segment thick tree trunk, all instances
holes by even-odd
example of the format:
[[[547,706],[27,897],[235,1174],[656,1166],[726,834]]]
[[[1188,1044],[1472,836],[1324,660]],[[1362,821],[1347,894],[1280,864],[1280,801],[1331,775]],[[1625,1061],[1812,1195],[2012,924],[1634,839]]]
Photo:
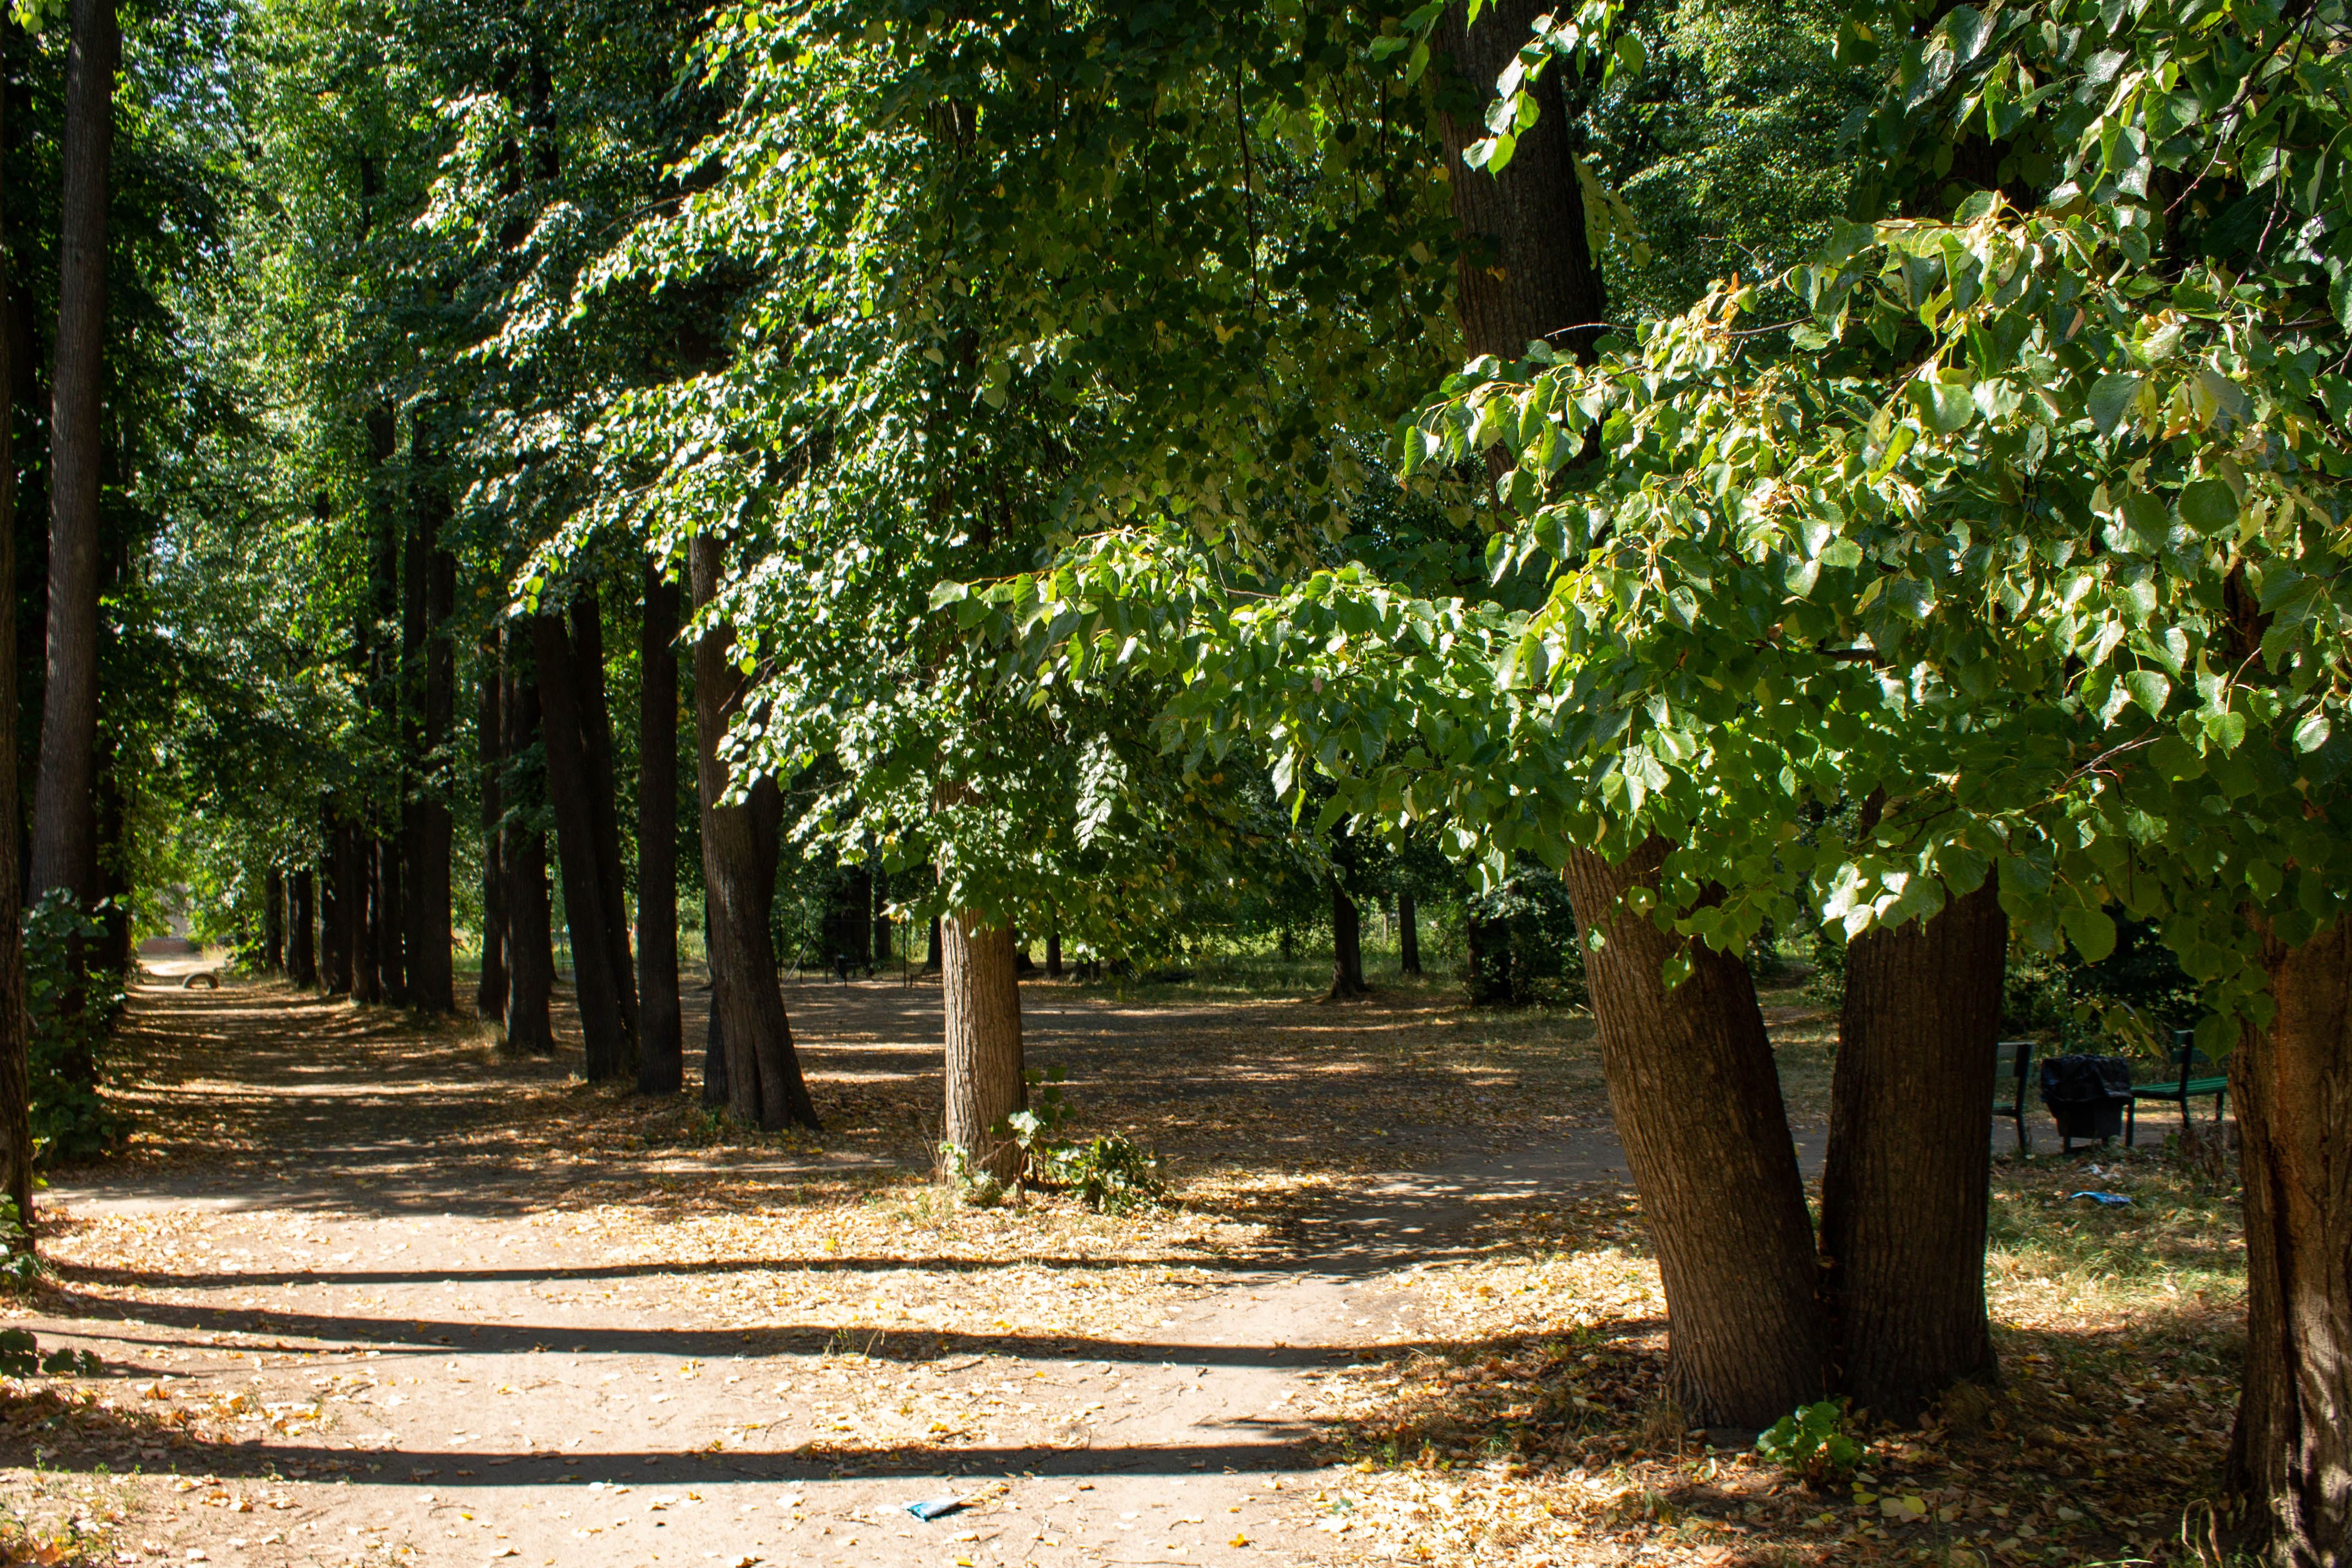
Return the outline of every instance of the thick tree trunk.
[[[1326,998],[1331,1000],[1364,994],[1368,989],[1363,978],[1361,953],[1361,921],[1360,909],[1335,877],[1330,883],[1334,952],[1332,978]]]
[[[701,1103],[708,1108],[721,1108],[728,1104],[728,1074],[723,1026],[723,1010],[719,999],[721,977],[716,946],[712,942],[706,902],[703,933],[710,996],[703,1050]]]
[[[1841,1391],[1877,1416],[1908,1426],[1944,1391],[1963,1379],[1987,1384],[1999,1379],[1984,1289],[1993,1054],[1998,1040],[2008,926],[1990,878],[1929,921],[1863,934],[1849,942],[1823,1193],[1821,1240]]]
[[[289,880],[289,937],[287,969],[291,984],[306,987],[315,985],[319,980],[313,933],[313,873],[303,868],[293,872]]]
[[[2352,1562],[2352,921],[2341,920],[2296,947],[2278,942],[2257,915],[2274,1015],[2267,1028],[2244,1030],[2230,1070],[2239,1128],[2248,1272],[2247,1352],[2229,1469],[2231,1490],[2245,1502],[2250,1548],[2275,1568],[2342,1568]]]
[[[505,886],[507,994],[502,1009],[509,1048],[536,1055],[551,1055],[555,1048],[549,1009],[554,973],[546,841],[538,813],[544,752],[532,755],[541,730],[540,698],[534,678],[527,674],[510,626],[501,699],[502,751],[509,763],[507,778],[508,817],[500,837]]]
[[[761,779],[747,802],[725,804],[730,780],[718,747],[744,700],[744,679],[732,661],[732,630],[722,623],[708,631],[696,647],[694,668],[698,707],[698,780],[702,813],[704,870],[713,961],[719,983],[714,993],[726,1047],[730,1113],[740,1122],[774,1131],[790,1122],[821,1128],[799,1066],[781,992],[771,927],[781,800],[772,779]],[[694,603],[699,610],[718,596],[724,551],[719,542],[698,535],[690,552]]]
[[[1400,967],[1402,974],[1418,976],[1423,973],[1419,945],[1417,925],[1417,910],[1413,895],[1408,891],[1400,891],[1397,896],[1397,903],[1400,942]]]
[[[1691,1424],[1760,1427],[1825,1391],[1829,1342],[1818,1284],[1811,1227],[1769,1039],[1743,961],[1694,942],[1691,977],[1668,992],[1661,966],[1685,943],[1617,903],[1634,886],[1653,885],[1670,846],[1654,838],[1615,868],[1592,852],[1574,852],[1565,874],[1579,923],[1614,1118],[1660,1259],[1669,1307],[1669,1385]],[[1597,926],[1606,940],[1596,952],[1590,938]]]
[[[16,468],[13,442],[16,309],[6,222],[17,204],[0,189],[0,1194],[12,1203],[24,1231],[21,1247],[33,1249],[34,1148],[30,1125],[29,1042],[26,1028],[21,924],[25,896],[20,853],[21,811],[17,773],[19,724],[16,570]],[[7,148],[7,72],[0,64],[0,156]],[[0,18],[0,47],[14,24]]]
[[[373,878],[368,942],[376,958],[372,968],[377,987],[373,1000],[394,1005],[403,1004],[406,996],[403,925],[404,885],[401,847],[396,832],[394,838],[369,837],[367,852]]]
[[[593,776],[583,736],[582,671],[578,669],[561,616],[540,616],[531,621],[545,739],[547,791],[555,819],[575,978],[575,989],[585,1048],[584,1075],[592,1081],[635,1074],[635,1043],[627,1031],[610,930],[619,914],[605,903],[605,887],[597,862]]]
[[[572,601],[569,620],[574,689],[578,697],[594,859],[601,905],[606,914],[604,933],[617,1005],[630,1047],[629,1072],[635,1072],[635,1055],[641,1034],[639,1003],[629,935],[626,893],[619,846],[617,779],[602,639],[602,620],[599,598],[592,585]]]
[[[266,874],[264,887],[265,910],[263,927],[263,964],[266,973],[280,973],[284,967],[285,940],[284,903],[285,900],[285,879],[280,869],[272,866]]]
[[[999,1131],[1006,1117],[1026,1105],[1020,1001],[1011,924],[985,925],[978,915],[966,911],[944,922],[945,1138],[975,1173],[985,1171],[1008,1185],[1021,1175],[1021,1148]]]
[[[477,753],[478,761],[483,873],[480,968],[476,1002],[478,1016],[504,1025],[507,996],[506,952],[507,881],[502,830],[506,811],[505,778],[507,756],[501,725],[503,676],[500,635],[494,631],[485,636],[478,653]]]
[[[679,621],[677,586],[667,579],[656,562],[646,563],[640,637],[639,765],[637,796],[637,968],[641,1028],[637,1081],[640,1093],[674,1094],[683,1088],[684,1057],[677,952],[677,755],[678,696],[676,643]]]
[[[59,303],[51,389],[47,650],[28,898],[64,886],[88,909],[100,894],[95,844],[93,763],[97,749],[101,433],[110,173],[119,36],[113,0],[73,0],[67,73],[62,191],[58,244]]]

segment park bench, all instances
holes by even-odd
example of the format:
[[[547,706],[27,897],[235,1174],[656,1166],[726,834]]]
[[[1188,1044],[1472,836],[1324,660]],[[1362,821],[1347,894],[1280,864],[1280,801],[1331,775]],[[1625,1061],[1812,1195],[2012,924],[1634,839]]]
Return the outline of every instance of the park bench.
[[[2032,1040],[1999,1041],[1995,1048],[1996,1100],[1993,1115],[2011,1118],[2014,1121],[2019,1149],[2030,1151],[2030,1138],[2026,1125],[2028,1084],[2031,1080],[2032,1061],[2035,1047]],[[1999,1097],[2006,1091],[2007,1102],[2002,1104]]]
[[[2190,1044],[2190,1030],[2176,1031],[2170,1069],[2173,1075],[2151,1083],[2134,1085],[2126,1136],[2127,1148],[2133,1145],[2136,1134],[2136,1107],[2141,1099],[2178,1103],[2184,1124],[2189,1120],[2189,1100],[2210,1095],[2216,1100],[2215,1122],[2224,1120],[2228,1078],[2218,1071],[2218,1065]],[[2204,1076],[2197,1076],[2200,1067],[2208,1069]]]

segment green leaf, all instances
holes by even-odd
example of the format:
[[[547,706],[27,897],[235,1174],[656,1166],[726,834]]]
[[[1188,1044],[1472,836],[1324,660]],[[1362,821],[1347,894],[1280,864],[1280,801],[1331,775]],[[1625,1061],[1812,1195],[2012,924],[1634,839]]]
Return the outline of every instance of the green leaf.
[[[2123,678],[2123,684],[2132,699],[2151,717],[2160,717],[2171,689],[2171,682],[2162,674],[2153,670],[2142,669],[2130,672]]]
[[[2352,265],[2342,265],[2330,286],[2329,296],[2331,306],[2339,321],[2347,331],[2352,331]]]
[[[2180,518],[2184,523],[2203,532],[2216,532],[2235,527],[2239,510],[2236,494],[2225,481],[2207,479],[2183,486],[2179,501]]]
[[[2316,751],[2326,743],[2332,732],[2331,721],[2324,711],[2314,711],[2304,718],[2297,725],[2294,732],[2294,743],[2298,751],[2306,753]]]
[[[2088,414],[2102,435],[2112,435],[2137,395],[2141,378],[2136,373],[2117,372],[2102,376],[2092,389],[2087,400]]]
[[[968,599],[971,588],[965,584],[950,580],[945,580],[934,584],[929,596],[929,609],[935,613],[949,605]]]
[[[2101,910],[2077,905],[2062,911],[2060,921],[2068,939],[2085,961],[2096,963],[2110,955],[2116,947],[2116,934],[2114,921]]]
[[[1974,419],[1977,412],[1971,387],[1951,383],[1928,383],[1915,381],[1912,387],[1915,401],[1930,427],[1939,434],[1951,434],[1963,428]]]

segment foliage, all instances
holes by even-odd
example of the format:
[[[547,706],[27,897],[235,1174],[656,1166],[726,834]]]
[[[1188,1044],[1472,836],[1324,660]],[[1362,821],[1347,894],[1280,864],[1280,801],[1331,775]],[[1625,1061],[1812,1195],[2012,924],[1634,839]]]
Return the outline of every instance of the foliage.
[[[103,1372],[103,1363],[89,1351],[61,1348],[44,1354],[39,1352],[37,1338],[31,1331],[20,1329],[0,1329],[0,1375],[25,1377],[38,1374],[57,1376],[96,1375]]]
[[[1852,1435],[1843,1401],[1823,1401],[1803,1406],[1782,1417],[1758,1436],[1755,1449],[1766,1459],[1819,1487],[1833,1474],[1841,1477],[1857,1468],[1864,1456],[1864,1446]]]
[[[1034,1098],[1031,1108],[1013,1112],[992,1131],[1017,1145],[1023,1153],[1022,1183],[1071,1193],[1088,1207],[1115,1216],[1147,1212],[1156,1207],[1167,1186],[1160,1157],[1143,1151],[1122,1134],[1109,1133],[1081,1141],[1062,1136],[1073,1111],[1062,1088],[1066,1072],[1058,1064],[1047,1069],[1028,1069],[1024,1075]],[[1002,1197],[1002,1187],[988,1174],[973,1175],[961,1152],[944,1142],[940,1148],[950,1182],[982,1206]]]
[[[76,973],[76,950],[95,951],[106,930],[98,916],[81,912],[68,889],[52,889],[26,912],[24,940],[32,1131],[43,1159],[81,1159],[103,1153],[112,1147],[124,1131],[120,1117],[98,1091],[101,1076],[96,1069],[125,997],[122,977],[94,964]]]
[[[0,1281],[20,1289],[33,1284],[47,1272],[47,1265],[29,1243],[29,1237],[13,1196],[0,1195]]]

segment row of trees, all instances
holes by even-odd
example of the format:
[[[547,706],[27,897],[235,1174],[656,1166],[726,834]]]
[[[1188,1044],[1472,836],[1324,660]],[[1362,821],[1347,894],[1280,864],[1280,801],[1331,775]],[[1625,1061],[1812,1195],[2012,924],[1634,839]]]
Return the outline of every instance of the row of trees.
[[[780,874],[792,862],[868,867],[904,921],[940,920],[950,1140],[971,1169],[1013,1173],[1002,1121],[1023,1099],[1016,931],[1119,952],[1303,845],[1344,934],[1351,879],[1390,842],[1432,844],[1488,880],[1532,860],[1559,870],[1574,906],[1614,1105],[1667,1276],[1677,1394],[1691,1419],[1759,1425],[1828,1390],[1898,1416],[1997,1368],[1983,1300],[1986,1072],[2009,951],[2110,948],[2117,912],[2150,926],[2205,993],[2200,1042],[2234,1054],[2247,1150],[2252,1335],[2236,1478],[2278,1562],[2344,1561],[2352,1299],[2342,1289],[2345,1045],[2341,706],[2347,333],[2344,0],[2035,0],[2027,5],[1522,4],[945,10],[860,0],[690,14],[498,0],[238,7],[186,132],[208,246],[133,254],[167,330],[92,350],[117,423],[79,427],[91,171],[112,63],[110,0],[76,0],[69,28],[9,35],[13,82],[51,83],[62,163],[7,190],[58,190],[28,299],[54,320],[33,473],[63,534],[48,538],[31,887],[139,890],[104,785],[47,772],[53,726],[190,805],[207,859],[268,873],[353,993],[446,1006],[452,911],[479,900],[485,1008],[526,1046],[545,1042],[551,833],[592,1073],[677,1087],[677,847],[699,877],[721,1047],[705,1080],[746,1123],[815,1121],[777,979]],[[1745,952],[1759,932],[1817,921],[1845,936],[1845,1003],[1822,1225],[1808,1216]],[[162,615],[83,633],[82,604],[141,605],[132,580],[190,585],[159,688],[106,656]],[[176,449],[159,389],[227,389]],[[128,82],[192,68],[134,34]]]

